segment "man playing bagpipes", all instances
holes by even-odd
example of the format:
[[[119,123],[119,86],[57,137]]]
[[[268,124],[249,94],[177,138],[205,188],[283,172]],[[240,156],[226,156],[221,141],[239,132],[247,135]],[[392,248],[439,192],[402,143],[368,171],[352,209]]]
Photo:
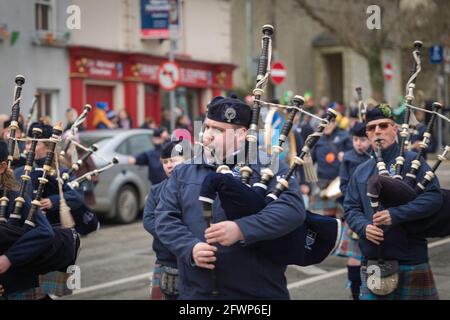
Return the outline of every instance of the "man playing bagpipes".
[[[40,209],[44,212],[46,217],[53,227],[61,225],[60,216],[60,205],[61,199],[56,174],[53,176],[47,176],[47,180],[42,193],[40,203]],[[69,275],[68,273],[60,271],[55,271],[40,276],[40,286],[36,290],[36,295],[37,299],[47,297],[54,295],[60,296],[72,293],[67,287],[66,281]],[[84,227],[83,222],[83,215],[87,209],[84,204],[83,194],[80,189],[72,190],[65,181],[63,187],[64,199],[70,209],[70,212],[75,222],[75,231],[80,227]],[[50,142],[44,141],[38,141],[36,147],[35,152],[34,167],[30,174],[30,183],[26,186],[30,189],[29,192],[35,194],[39,187],[40,183],[39,179],[43,176],[43,167],[46,160],[47,153],[50,149]],[[53,127],[37,122],[30,125],[28,135],[31,139],[33,135],[33,129],[37,128],[43,131],[40,136],[40,139],[49,139],[52,135]],[[24,168],[20,167],[15,170],[16,177],[18,178],[24,173]],[[31,140],[27,140],[27,148],[29,151],[31,144]],[[59,156],[59,152],[55,152],[55,158]],[[56,171],[56,167],[52,165],[52,169]],[[61,167],[60,174],[63,172]]]
[[[167,249],[158,238],[155,229],[155,210],[160,198],[161,192],[169,180],[165,179],[160,183],[152,186],[148,195],[144,210],[143,219],[144,228],[153,236],[153,243],[152,247],[156,255],[155,268],[154,266],[151,290],[151,300],[176,300],[178,296],[178,272],[176,256]],[[170,141],[165,143],[161,147],[161,152],[160,159],[165,173],[169,178],[175,168],[186,160],[187,152],[183,150],[182,141]]]
[[[387,105],[381,104],[366,113],[366,130],[368,137],[375,152],[376,160],[372,158],[359,166],[352,175],[344,200],[345,218],[351,229],[358,234],[360,247],[363,257],[361,271],[362,284],[360,298],[365,300],[380,299],[437,299],[438,295],[429,262],[426,238],[406,231],[405,224],[417,220],[431,216],[440,208],[443,201],[438,180],[434,177],[427,185],[423,193],[405,204],[390,207],[386,209],[380,206],[381,200],[369,187],[368,180],[383,176],[388,179],[399,174],[396,168],[396,160],[402,160],[402,169],[400,173],[403,177],[410,170],[412,161],[416,159],[416,154],[412,152],[400,152],[400,146],[396,143],[397,127],[393,120],[392,109]],[[420,166],[416,173],[419,182],[423,177],[430,168],[421,156]],[[394,195],[402,190],[398,189],[385,191]]]
[[[2,243],[0,253],[0,298],[9,299],[26,299],[34,294],[34,288],[39,285],[38,274],[27,271],[21,270],[21,267],[29,263],[47,249],[50,245],[54,236],[53,229],[43,214],[38,210],[35,215],[36,221],[36,227],[23,234],[13,245],[8,248],[3,248],[4,237],[0,243]],[[9,220],[10,215],[13,211],[14,207],[14,200],[18,195],[19,186],[15,179],[11,170],[7,168],[8,149],[5,142],[0,141],[0,162],[1,190],[7,188],[9,200],[7,214],[4,218]],[[31,206],[31,198],[25,194],[24,199],[25,201],[21,211],[21,218],[18,224],[23,224],[27,216]],[[3,220],[4,225],[9,222]]]
[[[317,169],[318,185],[320,190],[326,189],[331,182],[339,176],[339,171],[340,165],[343,159],[344,152],[352,149],[352,142],[347,132],[337,127],[337,123],[334,119],[325,129],[323,134],[317,143],[311,154],[313,160],[317,165]],[[322,210],[326,216],[336,216],[337,212],[337,202],[333,199],[323,199],[317,196],[312,207],[313,210]]]
[[[356,168],[362,163],[370,159],[370,142],[366,134],[366,128],[364,123],[359,122],[355,122],[349,133],[352,135],[353,149],[344,153],[343,161],[341,164],[339,173],[340,181],[340,187],[341,193],[345,196],[350,179]],[[360,271],[361,252],[360,251],[356,234],[349,228],[347,223],[344,223],[344,227],[342,235],[342,240],[339,247],[335,253],[336,255],[348,258],[347,264],[348,276],[348,286],[350,287],[352,294],[352,298],[355,300],[359,300],[360,288],[361,284]]]
[[[177,263],[179,270],[179,299],[289,299],[285,275],[286,265],[279,265],[270,261],[268,257],[259,254],[251,245],[264,240],[274,239],[283,236],[302,224],[305,218],[305,210],[300,194],[298,184],[294,178],[288,180],[288,189],[281,194],[277,201],[273,201],[256,214],[229,221],[218,199],[212,203],[213,217],[211,227],[207,228],[208,224],[202,216],[202,203],[198,200],[203,181],[208,174],[214,173],[218,164],[227,164],[235,176],[239,174],[240,168],[237,164],[243,150],[252,112],[248,105],[233,97],[229,98],[217,97],[209,103],[202,137],[204,155],[194,158],[192,163],[177,166],[161,192],[160,201],[155,211],[156,219],[156,232],[162,243],[177,256]],[[286,164],[279,162],[279,169],[270,180],[268,186],[269,190],[274,189],[278,176],[287,173]],[[248,184],[252,184],[260,180],[260,158],[256,164],[249,164],[254,172]],[[216,274],[215,285],[211,281],[211,274]]]

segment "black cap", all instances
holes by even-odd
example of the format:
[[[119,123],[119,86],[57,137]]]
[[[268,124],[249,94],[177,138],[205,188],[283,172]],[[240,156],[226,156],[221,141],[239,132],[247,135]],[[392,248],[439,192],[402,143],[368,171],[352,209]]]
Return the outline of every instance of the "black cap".
[[[8,128],[10,126],[11,122],[11,118],[9,119],[8,120],[4,122],[3,126],[4,128]],[[22,122],[18,121],[18,126],[19,130],[23,132],[24,129],[23,126]]]
[[[35,122],[31,124],[28,130],[27,135],[29,137],[33,137],[33,133],[32,133],[34,128],[38,128],[42,130],[42,135],[41,133],[40,139],[47,139],[51,137],[52,135],[53,130],[52,126],[44,124],[40,122]]]
[[[248,128],[250,124],[251,118],[251,108],[244,102],[240,100],[234,95],[227,98],[221,96],[215,97],[208,105],[207,118],[215,121],[232,124],[243,126]]]
[[[387,119],[394,120],[394,119],[391,107],[387,104],[380,104],[367,111],[366,116],[366,123],[368,123],[371,121],[382,119]]]
[[[8,148],[7,143],[2,140],[0,140],[0,162],[7,161],[8,155]]]
[[[164,127],[159,127],[161,128],[154,129],[153,133],[153,137],[161,137],[162,133],[165,131],[166,131],[168,130]]]
[[[353,127],[350,131],[350,132],[352,136],[361,137],[367,137],[366,132],[366,127],[365,123],[357,122],[356,121]]]
[[[179,139],[181,140],[174,140],[164,143],[161,148],[161,154],[160,159],[165,159],[177,156],[183,156],[183,147],[181,143],[183,139]]]

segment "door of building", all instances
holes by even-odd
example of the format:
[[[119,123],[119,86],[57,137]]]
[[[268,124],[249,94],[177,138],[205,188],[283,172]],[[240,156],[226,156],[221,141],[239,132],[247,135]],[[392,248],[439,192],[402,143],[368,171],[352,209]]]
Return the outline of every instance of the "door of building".
[[[145,85],[145,118],[146,118],[150,117],[154,119],[158,125],[161,125],[162,110],[161,109],[159,90],[158,87],[150,85]]]

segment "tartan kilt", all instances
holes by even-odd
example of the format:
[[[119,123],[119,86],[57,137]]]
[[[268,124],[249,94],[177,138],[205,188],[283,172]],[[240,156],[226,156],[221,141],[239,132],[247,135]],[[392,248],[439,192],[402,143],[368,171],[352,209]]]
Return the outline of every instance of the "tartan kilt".
[[[35,289],[35,293],[38,299],[45,297],[45,295],[54,295],[60,297],[72,294],[72,290],[67,287],[67,281],[71,274],[65,272],[55,271],[39,276],[39,287]]]
[[[35,288],[30,288],[32,289],[29,289],[22,291],[15,292],[4,296],[0,296],[0,300],[37,300],[37,298],[35,292]]]
[[[150,294],[150,299],[153,300],[165,300],[163,292],[161,290],[160,285],[160,281],[163,269],[163,267],[159,262],[155,262],[155,264],[153,272],[153,276],[151,281]]]
[[[352,238],[350,235],[352,231],[345,220],[342,225],[342,229],[340,243],[338,247],[333,254],[337,256],[350,258],[350,257],[358,260],[362,260],[362,255],[359,247],[358,240]]]
[[[367,279],[366,266],[361,266],[361,279],[362,281],[360,297],[361,300],[438,300],[439,298],[437,289],[434,280],[431,268],[429,263],[414,265],[399,265],[399,281],[397,289],[389,295],[383,296],[378,296],[369,291],[367,284]]]

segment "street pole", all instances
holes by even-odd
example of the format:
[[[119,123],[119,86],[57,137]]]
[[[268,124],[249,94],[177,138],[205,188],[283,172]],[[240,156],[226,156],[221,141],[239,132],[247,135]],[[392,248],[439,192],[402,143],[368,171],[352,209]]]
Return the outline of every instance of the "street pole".
[[[437,72],[437,100],[440,102],[444,101],[443,100],[443,93],[442,95],[443,90],[442,89],[444,80],[441,73],[441,65],[437,64],[436,68]],[[442,125],[442,119],[438,117],[438,142],[437,140],[438,146],[437,145],[439,151],[442,147],[443,143],[442,134],[443,136]],[[442,110],[438,112],[442,113]]]
[[[170,132],[172,133],[175,129],[175,89],[172,89],[169,93],[170,113]],[[169,60],[170,62],[174,62],[174,53],[176,46],[176,40],[172,35],[172,31],[171,29],[170,41],[169,56]]]

